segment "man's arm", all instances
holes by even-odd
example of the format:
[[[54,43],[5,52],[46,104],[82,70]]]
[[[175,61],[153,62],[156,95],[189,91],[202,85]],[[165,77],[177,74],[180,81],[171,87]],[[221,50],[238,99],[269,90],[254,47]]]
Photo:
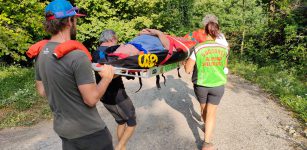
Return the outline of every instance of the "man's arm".
[[[90,107],[94,107],[96,104],[100,99],[105,92],[114,75],[113,67],[109,65],[104,65],[102,71],[98,72],[99,75],[102,79],[96,84],[95,80],[95,76],[94,72],[91,67],[91,63],[87,56],[82,52],[75,51],[75,55],[76,55],[72,64],[72,68],[75,80],[82,97],[84,103]]]
[[[35,68],[34,66],[35,72],[35,83],[37,91],[38,92],[40,96],[45,97],[46,97],[46,94],[43,84],[41,77],[39,73],[39,69],[38,58],[36,58],[35,61]]]
[[[46,97],[46,95],[44,87],[42,81],[40,81],[36,80],[36,88],[40,96],[45,97]]]
[[[104,94],[110,82],[112,81],[114,73],[113,69],[114,68],[108,65],[104,65],[103,70],[104,71],[100,71],[99,74],[102,78],[98,84],[93,83],[87,84],[83,84],[78,86],[78,88],[82,96],[84,103],[86,104],[90,107],[94,107],[96,104]]]

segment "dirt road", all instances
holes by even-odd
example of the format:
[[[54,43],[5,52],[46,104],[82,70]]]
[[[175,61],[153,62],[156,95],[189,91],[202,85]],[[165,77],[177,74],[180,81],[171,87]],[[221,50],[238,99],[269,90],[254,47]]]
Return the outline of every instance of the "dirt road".
[[[181,70],[182,78],[178,78],[176,70],[166,74],[167,80],[166,87],[161,84],[162,89],[158,91],[155,85],[155,78],[147,79],[143,79],[143,87],[140,92],[134,93],[139,87],[137,80],[131,81],[125,80],[125,85],[128,93],[135,105],[137,112],[137,119],[138,125],[134,135],[128,144],[128,150],[175,150],[179,149],[186,150],[195,150],[199,149],[202,143],[203,135],[201,128],[202,122],[198,121],[199,115],[199,106],[194,94],[192,85],[190,81],[190,75],[186,75]],[[300,140],[293,138],[292,128],[299,125],[296,120],[292,118],[290,113],[270,99],[258,88],[233,75],[230,75],[224,96],[218,109],[217,125],[215,130],[214,143],[219,150],[235,150],[239,149],[246,150],[280,150],[305,149],[302,141],[306,141],[306,139]],[[52,128],[52,121],[44,121],[32,127],[25,127],[0,130],[0,149],[27,150],[57,150],[61,149],[61,141],[54,132]],[[114,143],[116,145],[115,132],[115,122],[111,115],[107,112],[103,106],[99,103],[98,107],[102,117],[113,135]]]

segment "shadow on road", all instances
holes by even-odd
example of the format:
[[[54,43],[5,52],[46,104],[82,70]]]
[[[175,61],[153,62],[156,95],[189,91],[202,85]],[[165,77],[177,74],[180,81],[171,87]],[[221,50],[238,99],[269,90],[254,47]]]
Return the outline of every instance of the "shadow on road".
[[[200,120],[201,116],[194,110],[192,101],[192,97],[195,97],[193,89],[189,88],[187,84],[181,79],[175,79],[172,75],[168,75],[166,79],[166,86],[164,86],[162,82],[161,85],[161,89],[159,90],[155,87],[146,90],[142,90],[136,94],[143,97],[144,96],[150,103],[146,103],[136,105],[136,107],[151,106],[154,100],[158,100],[160,101],[164,100],[170,107],[179,112],[184,116],[188,125],[192,132],[195,139],[195,143],[197,144],[198,149],[202,149],[201,148],[203,141],[200,139],[202,139],[199,134],[198,128],[202,130],[202,124],[204,123],[200,123],[196,120]],[[198,102],[196,102],[197,104],[197,108],[198,106]]]

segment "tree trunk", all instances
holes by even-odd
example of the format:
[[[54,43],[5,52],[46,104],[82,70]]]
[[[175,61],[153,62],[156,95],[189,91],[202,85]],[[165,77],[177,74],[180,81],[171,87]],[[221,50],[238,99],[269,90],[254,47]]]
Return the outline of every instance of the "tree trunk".
[[[273,18],[274,18],[275,10],[275,0],[270,0],[270,4],[269,2],[270,8],[269,6],[270,12],[270,17]]]
[[[243,28],[242,39],[240,53],[241,57],[243,54],[244,46],[245,34],[246,30],[245,29],[245,1],[243,0],[243,5],[242,10],[243,8],[242,19],[243,20],[242,23]]]
[[[270,27],[272,23],[275,17],[274,18],[275,14],[275,8],[276,10],[275,5],[275,0],[270,0],[269,5],[269,17],[268,24]]]
[[[243,54],[244,47],[245,33],[245,28],[244,26],[242,37],[241,48],[240,53],[242,57]]]

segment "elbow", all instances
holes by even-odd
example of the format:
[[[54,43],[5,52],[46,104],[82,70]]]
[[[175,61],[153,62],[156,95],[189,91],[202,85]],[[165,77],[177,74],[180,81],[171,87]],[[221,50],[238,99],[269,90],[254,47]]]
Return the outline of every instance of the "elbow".
[[[187,69],[185,69],[185,73],[189,74],[190,72],[187,71]]]
[[[187,74],[191,74],[193,71],[193,69],[187,69],[186,72]]]
[[[91,107],[95,107],[97,103],[97,102],[100,100],[93,97],[88,97],[90,98],[83,98],[83,102],[88,106]]]
[[[187,74],[189,74],[193,71],[185,66],[184,69]]]
[[[185,73],[189,74],[190,72],[189,73],[186,67],[184,67]]]
[[[41,81],[37,81],[36,84],[36,90],[38,94],[42,97],[46,97],[46,95],[45,90]]]
[[[189,74],[193,71],[189,71],[185,70],[186,73]]]
[[[46,97],[45,91],[42,89],[37,89],[38,94],[42,97]]]
[[[94,89],[89,89],[91,90],[82,90],[84,91],[80,93],[82,93],[81,96],[82,94],[83,103],[89,107],[95,107],[97,102],[99,102],[100,98],[98,93],[94,91],[91,91]]]
[[[84,103],[89,107],[95,107],[98,100],[94,100],[93,98],[93,100],[89,99],[84,99]]]
[[[46,96],[45,92],[40,91],[38,92],[41,97],[46,97]]]

